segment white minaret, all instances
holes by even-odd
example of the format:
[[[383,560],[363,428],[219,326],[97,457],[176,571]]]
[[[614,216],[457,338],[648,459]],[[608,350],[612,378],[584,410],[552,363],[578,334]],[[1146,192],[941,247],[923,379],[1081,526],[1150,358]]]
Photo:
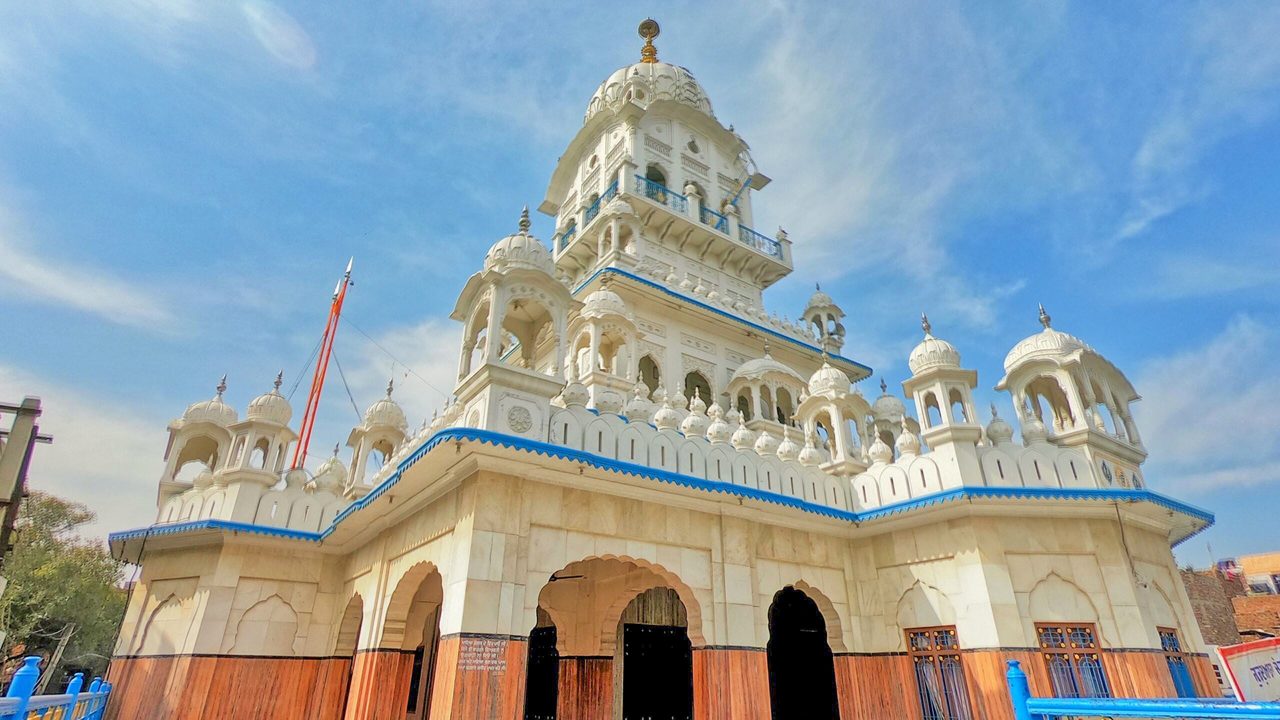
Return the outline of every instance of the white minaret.
[[[912,376],[903,383],[904,390],[911,395],[915,403],[921,428],[921,436],[940,467],[957,467],[960,473],[942,473],[944,484],[957,483],[964,477],[980,477],[981,469],[975,445],[982,438],[982,428],[977,419],[971,392],[977,383],[977,371],[961,368],[960,354],[952,344],[934,336],[927,315],[922,314],[920,323],[925,337],[911,352],[908,363]]]

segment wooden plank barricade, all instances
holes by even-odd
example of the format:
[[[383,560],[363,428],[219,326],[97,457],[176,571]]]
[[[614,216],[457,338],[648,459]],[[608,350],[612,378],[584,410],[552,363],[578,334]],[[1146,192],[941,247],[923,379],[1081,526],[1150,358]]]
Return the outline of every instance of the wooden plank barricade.
[[[1113,698],[1039,698],[1031,696],[1026,675],[1017,660],[1009,660],[1006,674],[1015,720],[1050,720],[1057,718],[1103,717],[1110,718],[1182,718],[1187,720],[1214,719],[1280,720],[1280,703],[1243,702],[1221,699],[1148,699]]]
[[[37,656],[29,656],[24,659],[22,666],[14,675],[5,697],[0,699],[0,720],[98,720],[102,717],[112,685],[95,677],[85,690],[83,674],[74,674],[65,694],[32,696],[40,675],[39,665],[41,658]]]

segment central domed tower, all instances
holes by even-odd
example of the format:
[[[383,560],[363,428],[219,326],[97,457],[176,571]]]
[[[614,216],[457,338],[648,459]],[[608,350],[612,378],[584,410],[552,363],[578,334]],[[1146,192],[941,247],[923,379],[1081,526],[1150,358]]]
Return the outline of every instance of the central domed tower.
[[[689,69],[660,60],[653,42],[660,32],[657,23],[647,19],[639,28],[645,41],[640,61],[612,72],[590,97],[582,126],[560,159],[539,210],[556,218],[553,252],[558,273],[575,288],[603,267],[616,267],[640,274],[673,288],[683,282],[747,306],[761,306],[761,291],[792,271],[790,244],[782,230],[773,235],[755,228],[751,194],[767,186],[769,179],[755,169],[745,141],[715,117],[708,95]]]

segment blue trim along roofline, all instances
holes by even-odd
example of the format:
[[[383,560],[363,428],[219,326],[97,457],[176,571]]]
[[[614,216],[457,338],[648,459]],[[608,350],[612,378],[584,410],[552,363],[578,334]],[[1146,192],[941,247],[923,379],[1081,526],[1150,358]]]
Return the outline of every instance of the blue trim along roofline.
[[[370,505],[398,483],[404,473],[438,445],[447,442],[476,442],[523,451],[558,459],[580,462],[602,470],[664,482],[709,492],[718,492],[790,507],[822,516],[854,523],[863,523],[953,501],[979,499],[1046,499],[1123,502],[1148,502],[1206,523],[1203,527],[1179,541],[1183,542],[1215,522],[1213,513],[1146,489],[1096,488],[961,487],[859,513],[820,505],[789,496],[735,484],[709,480],[596,455],[580,450],[483,429],[463,428],[446,428],[438,431],[400,462],[392,473],[368,493],[339,512],[328,527],[318,533],[238,522],[210,519],[157,525],[109,534],[109,542],[208,529],[228,530],[312,541],[324,540],[347,517]]]
[[[824,353],[822,349],[758,324],[696,299],[677,292],[668,287],[619,268],[606,267],[599,269],[571,292],[576,295],[599,276],[605,273],[616,274],[653,288],[682,301],[748,326],[758,331],[813,352],[820,354]],[[840,355],[826,353],[827,357],[832,361],[842,363],[866,372],[868,378],[875,373],[871,367]]]

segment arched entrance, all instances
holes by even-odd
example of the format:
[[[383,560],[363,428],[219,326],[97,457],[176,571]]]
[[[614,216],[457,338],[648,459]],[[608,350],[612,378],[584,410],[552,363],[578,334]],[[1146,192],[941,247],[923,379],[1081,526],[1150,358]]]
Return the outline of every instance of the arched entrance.
[[[699,610],[691,590],[666,569],[641,560],[611,557],[579,560],[552,574],[538,596],[536,628],[531,632],[524,716],[529,720],[548,718],[612,718],[624,720],[691,720],[693,708],[692,645],[702,642]],[[554,656],[556,675],[549,669]],[[556,715],[544,714],[554,706]]]
[[[683,603],[672,588],[661,587],[648,590],[635,597],[624,611],[618,625],[620,653],[622,720],[692,720],[693,706],[692,665],[692,649],[687,630],[687,618]]]
[[[557,639],[556,627],[545,610],[537,608],[537,626],[531,631],[529,639],[526,675],[526,694],[524,720],[557,720],[557,711],[560,655],[556,647]]]
[[[429,565],[421,564],[414,567],[402,578],[393,593],[388,607],[382,642],[384,647],[398,648],[407,656],[400,681],[386,686],[389,692],[393,687],[404,698],[401,705],[406,720],[426,720],[429,716],[432,698],[432,691],[440,638],[439,623],[443,594],[442,581],[439,572]]]
[[[349,704],[353,684],[355,665],[355,656],[363,619],[363,599],[357,594],[350,599],[340,620],[335,645],[334,657],[350,658],[351,664],[348,669],[347,682],[347,693],[343,703]]]
[[[816,602],[800,590],[788,585],[775,595],[768,614],[770,636],[767,647],[767,655],[772,717],[776,720],[799,718],[818,720],[839,720],[839,715],[833,655],[827,640],[826,624]]]

